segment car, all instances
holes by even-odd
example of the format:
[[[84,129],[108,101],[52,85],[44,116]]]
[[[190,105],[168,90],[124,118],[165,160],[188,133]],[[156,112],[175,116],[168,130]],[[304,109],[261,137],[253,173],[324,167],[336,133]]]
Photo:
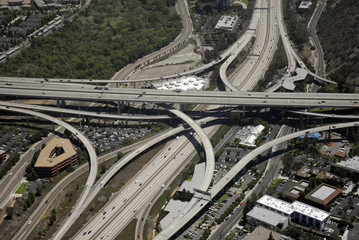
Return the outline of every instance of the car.
[[[110,230],[107,235],[108,236],[110,236],[112,232]]]
[[[85,233],[84,231],[83,236],[86,235],[86,231]]]
[[[28,223],[30,225],[32,223],[31,219]]]
[[[139,239],[140,235],[140,234],[138,234],[137,236]]]
[[[71,212],[67,215],[70,216],[71,216],[72,213]]]
[[[162,184],[162,188],[166,187],[165,186],[165,184]]]
[[[115,207],[116,206],[112,207],[112,210],[116,209],[115,208]]]
[[[87,233],[90,234],[92,232],[90,231]]]

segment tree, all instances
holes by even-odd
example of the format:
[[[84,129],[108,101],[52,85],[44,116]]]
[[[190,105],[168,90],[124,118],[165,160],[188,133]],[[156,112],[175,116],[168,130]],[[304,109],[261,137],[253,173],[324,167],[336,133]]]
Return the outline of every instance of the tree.
[[[7,219],[11,220],[13,217],[14,209],[11,207],[6,207],[6,219]]]
[[[269,236],[268,239],[269,240],[274,240],[273,236],[272,235],[272,231],[271,231]]]
[[[117,155],[117,160],[120,160],[124,155],[124,153],[122,152],[118,152]]]
[[[51,216],[49,218],[49,226],[52,226],[56,220],[56,209],[52,209]]]

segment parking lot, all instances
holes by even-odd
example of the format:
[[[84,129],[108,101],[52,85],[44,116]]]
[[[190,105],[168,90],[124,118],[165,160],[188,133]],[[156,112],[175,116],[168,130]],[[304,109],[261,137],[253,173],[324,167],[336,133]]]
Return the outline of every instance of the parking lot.
[[[141,128],[121,127],[112,126],[102,127],[96,126],[96,127],[85,125],[81,128],[81,132],[88,137],[95,149],[97,153],[101,153],[105,151],[113,149],[117,147],[121,144],[123,144],[127,141],[132,141],[143,137],[151,132],[151,130],[145,127]]]

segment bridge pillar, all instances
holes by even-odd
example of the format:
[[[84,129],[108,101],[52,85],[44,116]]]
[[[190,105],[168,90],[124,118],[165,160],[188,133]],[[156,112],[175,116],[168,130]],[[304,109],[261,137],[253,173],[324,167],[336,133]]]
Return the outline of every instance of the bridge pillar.
[[[346,128],[346,137],[348,140],[349,132],[349,128]]]
[[[157,105],[157,115],[159,115],[159,105]]]
[[[245,106],[242,107],[243,117],[245,117],[245,113],[246,109]]]
[[[56,102],[56,104],[59,109],[60,106],[60,101],[57,97]]]
[[[117,101],[117,113],[120,114],[121,114],[121,102],[119,101]]]
[[[321,127],[323,124],[323,117],[321,117]]]
[[[63,109],[66,105],[66,103],[64,99],[61,101],[61,106]]]
[[[29,126],[29,123],[28,114],[26,114],[26,118],[27,126]]]
[[[181,112],[184,112],[184,105],[185,104],[181,103],[179,109]]]
[[[134,88],[136,88],[136,82],[133,83]]]

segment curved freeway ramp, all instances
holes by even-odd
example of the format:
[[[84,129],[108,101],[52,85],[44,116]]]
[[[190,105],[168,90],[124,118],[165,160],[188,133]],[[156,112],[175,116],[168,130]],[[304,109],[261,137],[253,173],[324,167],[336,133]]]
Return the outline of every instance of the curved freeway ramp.
[[[300,111],[288,110],[282,109],[280,110],[285,111],[297,114],[305,115],[309,116],[322,117],[329,118],[346,119],[359,119],[359,115],[349,115],[331,114],[322,113],[314,112]]]
[[[15,107],[32,110],[37,110],[51,112],[63,113],[77,115],[89,116],[93,117],[104,118],[113,119],[134,120],[159,120],[168,119],[172,118],[170,116],[162,115],[150,115],[152,116],[144,115],[129,115],[113,114],[99,113],[95,113],[90,111],[76,110],[63,108],[51,107],[39,105],[24,104],[11,102],[1,101],[0,100],[0,105],[2,106]]]
[[[184,44],[189,39],[191,35],[193,30],[192,23],[188,10],[187,5],[185,0],[177,0],[177,5],[180,15],[182,19],[182,23],[183,27],[181,32],[175,40],[171,43],[158,51],[148,55],[138,60],[134,63],[128,65],[117,73],[116,73],[112,79],[125,79],[131,75],[138,67],[146,65],[151,61],[157,57],[163,56],[169,53],[173,50],[180,45]]]
[[[82,206],[81,211],[85,209],[88,206],[98,193],[118,171],[130,162],[134,158],[141,153],[147,149],[160,142],[170,137],[179,133],[185,129],[183,126],[167,131],[149,142],[141,146],[137,149],[133,151],[128,154],[122,159],[110,168],[98,181],[91,191],[91,193]],[[213,176],[215,160],[213,148],[211,143],[207,136],[202,129],[197,123],[188,116],[178,110],[174,109],[169,106],[164,106],[171,112],[181,118],[189,124],[199,136],[203,144],[204,149],[206,154],[206,170],[199,189],[205,191],[207,190],[211,182]],[[210,117],[202,120],[199,122],[205,122],[215,119]]]
[[[11,107],[0,106],[0,109],[8,111],[18,112],[23,114],[27,114],[46,119],[63,127],[71,132],[82,141],[87,150],[89,154],[90,160],[90,172],[83,191],[75,209],[74,213],[71,217],[76,215],[79,208],[85,200],[90,192],[90,190],[93,185],[94,184],[98,169],[97,161],[97,157],[96,153],[89,140],[79,131],[75,128],[69,124],[65,122],[45,114],[36,112],[29,110],[19,108]],[[15,236],[15,239],[21,239],[23,236]]]
[[[308,129],[300,131],[278,138],[259,147],[255,149],[251,152],[245,156],[213,187],[210,192],[212,196],[217,195],[238,173],[250,162],[255,159],[260,154],[279,144],[306,134],[309,132],[314,132],[327,131],[331,129],[337,129],[351,127],[355,126],[359,126],[359,122],[349,122],[351,123],[346,123],[334,125],[330,125]],[[208,202],[207,200],[197,200],[196,204],[193,207],[190,211],[180,215],[165,229],[154,238],[155,240],[164,239],[162,240],[169,239],[178,231],[199,212],[205,207]]]

